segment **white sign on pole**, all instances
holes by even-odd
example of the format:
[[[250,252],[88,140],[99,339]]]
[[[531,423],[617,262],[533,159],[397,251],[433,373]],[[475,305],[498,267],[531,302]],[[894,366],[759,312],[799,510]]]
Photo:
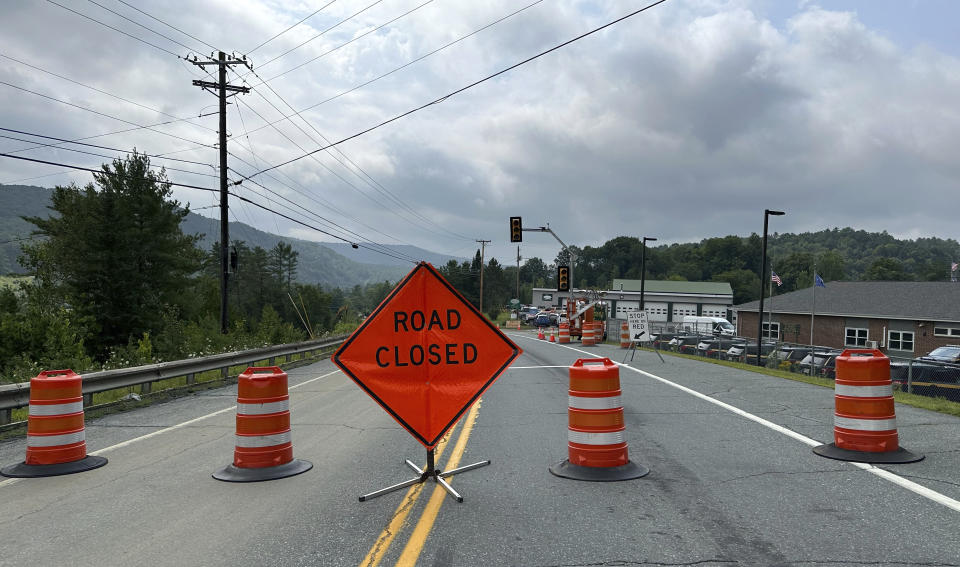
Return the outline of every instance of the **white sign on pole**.
[[[628,323],[631,342],[647,342],[652,340],[649,331],[649,327],[647,319],[647,315],[645,311],[637,311],[635,312],[628,312]]]

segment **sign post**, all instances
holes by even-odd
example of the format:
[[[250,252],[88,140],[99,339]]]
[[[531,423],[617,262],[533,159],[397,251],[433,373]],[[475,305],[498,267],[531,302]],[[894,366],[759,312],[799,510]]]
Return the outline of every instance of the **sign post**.
[[[652,341],[652,337],[649,331],[649,325],[646,311],[636,311],[627,313],[630,339],[634,347],[631,351],[630,361],[633,361],[635,353],[638,347],[639,343]],[[659,352],[655,351],[660,358],[661,362],[665,362]],[[625,355],[624,361],[627,359]]]
[[[489,460],[443,472],[434,465],[434,449],[441,439],[522,351],[451,286],[429,263],[419,263],[333,355],[333,362],[427,449],[427,466],[422,470],[407,459],[406,464],[419,475],[407,481],[361,496],[361,502],[432,478],[460,503],[464,500],[444,479],[457,473],[490,464]]]

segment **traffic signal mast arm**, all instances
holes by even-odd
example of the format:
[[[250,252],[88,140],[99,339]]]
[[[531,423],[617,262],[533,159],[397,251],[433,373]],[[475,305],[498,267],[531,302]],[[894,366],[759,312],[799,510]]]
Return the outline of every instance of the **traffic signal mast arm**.
[[[549,226],[526,229],[521,229],[524,231],[548,232],[555,238],[568,253],[569,257],[569,268],[571,292],[575,289],[574,268],[576,257],[574,253],[570,249],[554,232]]]

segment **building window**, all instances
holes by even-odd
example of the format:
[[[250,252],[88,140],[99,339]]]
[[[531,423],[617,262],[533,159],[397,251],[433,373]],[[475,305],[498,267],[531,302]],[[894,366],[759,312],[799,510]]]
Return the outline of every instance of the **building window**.
[[[765,338],[779,339],[780,335],[780,322],[763,322],[762,325],[762,337]]]
[[[934,326],[934,336],[947,337],[960,337],[960,328],[951,327],[943,326]]]
[[[888,348],[892,350],[913,351],[914,339],[914,333],[909,331],[895,331],[891,330],[888,334]]]
[[[845,346],[865,346],[868,339],[868,329],[860,328],[853,328],[847,327],[845,330]]]

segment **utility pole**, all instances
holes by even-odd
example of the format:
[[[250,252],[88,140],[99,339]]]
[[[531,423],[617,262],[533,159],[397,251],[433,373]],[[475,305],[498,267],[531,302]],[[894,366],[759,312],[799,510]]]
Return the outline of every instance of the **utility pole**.
[[[226,335],[228,328],[228,298],[229,252],[227,154],[227,124],[226,120],[227,92],[232,96],[238,93],[249,93],[250,89],[247,87],[228,85],[226,79],[227,65],[244,65],[252,70],[252,66],[246,60],[246,56],[239,60],[232,54],[229,59],[223,51],[218,53],[218,58],[202,61],[195,56],[190,62],[202,68],[208,65],[216,65],[218,69],[218,81],[214,83],[200,80],[193,80],[192,84],[217,95],[219,99],[219,153],[220,175],[220,251],[221,269],[220,274],[221,318],[221,333]]]
[[[491,242],[490,240],[475,240],[481,244],[481,256],[480,279],[480,288],[479,307],[479,311],[483,314],[483,276],[485,259],[485,244]]]

